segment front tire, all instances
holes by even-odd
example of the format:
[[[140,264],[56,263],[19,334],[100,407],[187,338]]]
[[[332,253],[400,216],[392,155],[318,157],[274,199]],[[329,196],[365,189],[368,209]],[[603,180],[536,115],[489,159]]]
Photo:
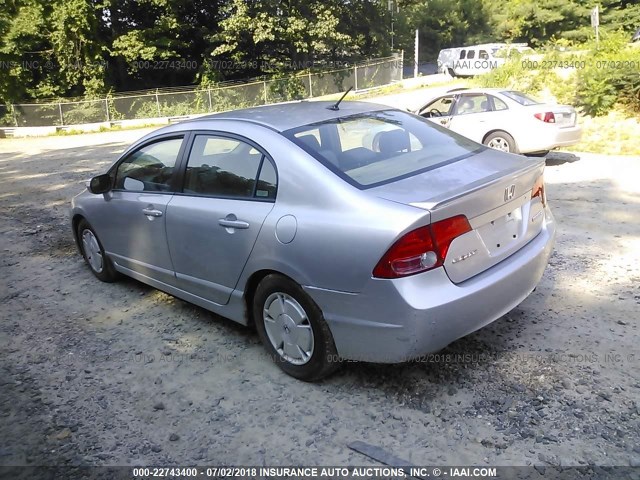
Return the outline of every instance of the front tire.
[[[107,256],[95,232],[88,222],[84,219],[79,222],[77,230],[77,236],[82,254],[86,264],[88,265],[91,271],[99,280],[109,283],[113,282],[118,278],[118,274],[112,263]]]
[[[315,381],[327,376],[336,370],[340,364],[332,335],[320,309],[299,285],[280,275],[272,274],[265,277],[257,287],[253,300],[253,315],[258,333],[263,344],[276,364],[286,373],[295,378],[305,381]]]
[[[511,135],[503,131],[497,131],[492,133],[486,137],[483,143],[490,148],[506,152],[513,153],[518,153],[517,147],[515,141]]]

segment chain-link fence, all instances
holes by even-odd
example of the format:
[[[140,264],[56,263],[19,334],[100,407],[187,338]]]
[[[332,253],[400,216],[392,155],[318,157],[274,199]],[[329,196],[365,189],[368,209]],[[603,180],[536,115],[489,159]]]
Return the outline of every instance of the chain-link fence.
[[[388,58],[372,60],[349,67],[330,71],[311,73],[311,72],[264,80],[256,80],[238,84],[193,88],[193,87],[121,93],[102,99],[30,104],[8,104],[1,111],[2,125],[16,127],[49,126],[66,126],[90,123],[113,122],[124,120],[179,116],[217,112],[287,101],[316,97],[345,91],[351,86],[357,91],[385,85],[402,80],[402,56],[396,55]]]

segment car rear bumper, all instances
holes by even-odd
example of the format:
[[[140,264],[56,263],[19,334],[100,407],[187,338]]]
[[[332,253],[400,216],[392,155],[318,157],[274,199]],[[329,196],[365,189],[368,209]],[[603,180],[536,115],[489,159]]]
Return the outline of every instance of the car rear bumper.
[[[576,125],[572,127],[560,128],[555,127],[544,129],[522,142],[519,146],[522,153],[550,150],[561,147],[573,145],[580,141],[582,134],[582,126]]]
[[[372,279],[364,291],[356,294],[306,287],[307,292],[321,308],[332,332],[339,355],[345,359],[385,363],[399,363],[442,349],[450,343],[498,319],[523,301],[535,288],[542,276],[552,251],[555,238],[555,223],[550,210],[546,209],[543,230],[529,243],[513,255],[482,273],[459,284],[452,283],[442,268],[397,280]]]

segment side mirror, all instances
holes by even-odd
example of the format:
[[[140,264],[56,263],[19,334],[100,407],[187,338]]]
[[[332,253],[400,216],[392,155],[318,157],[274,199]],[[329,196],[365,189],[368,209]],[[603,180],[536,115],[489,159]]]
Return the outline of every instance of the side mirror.
[[[88,189],[91,193],[96,194],[102,194],[106,193],[111,190],[111,177],[107,174],[103,174],[94,177],[91,179],[89,184]]]

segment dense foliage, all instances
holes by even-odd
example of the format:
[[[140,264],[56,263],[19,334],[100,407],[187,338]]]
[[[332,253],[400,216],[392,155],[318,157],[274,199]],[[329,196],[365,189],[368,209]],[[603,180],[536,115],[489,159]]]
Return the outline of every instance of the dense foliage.
[[[563,50],[549,49],[542,56],[513,58],[502,66],[485,75],[476,77],[473,83],[483,87],[498,87],[514,89],[540,96],[551,95],[560,103],[575,105],[586,115],[595,116],[607,115],[617,104],[631,114],[637,115],[640,111],[640,46],[629,45],[627,35],[621,33],[609,32],[604,34],[598,46],[592,42],[575,49],[568,48]]]
[[[536,46],[551,40],[583,41],[593,35],[589,22],[589,12],[595,2],[587,0],[404,0],[390,2],[384,0],[138,0],[0,0],[0,102],[17,102],[50,97],[103,94],[107,92],[192,84],[202,84],[310,68],[324,68],[369,57],[385,56],[391,52],[391,25],[393,21],[394,49],[404,49],[408,60],[412,61],[414,29],[419,28],[421,40],[420,61],[433,59],[441,47],[484,41],[524,41]],[[640,26],[640,4],[635,0],[601,0],[603,30],[623,29],[630,33]]]

